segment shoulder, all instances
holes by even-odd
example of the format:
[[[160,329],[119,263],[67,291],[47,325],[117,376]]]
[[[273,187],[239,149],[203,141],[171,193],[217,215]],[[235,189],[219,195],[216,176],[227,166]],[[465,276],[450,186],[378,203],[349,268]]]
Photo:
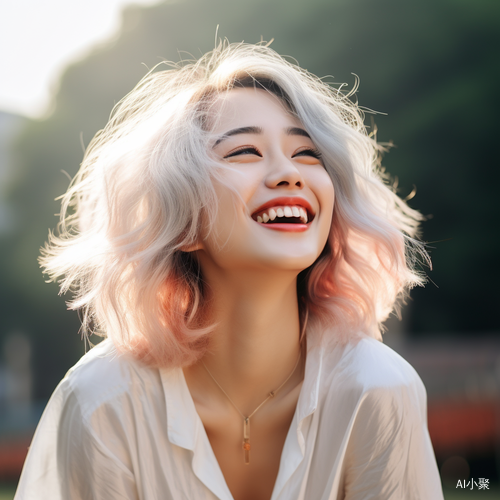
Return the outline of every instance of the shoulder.
[[[129,356],[118,353],[110,340],[106,339],[82,357],[78,363],[70,369],[57,388],[53,397],[59,397],[79,407],[81,415],[84,421],[102,408],[106,408],[108,412],[114,407],[119,408],[122,413],[133,410],[135,404],[139,404],[146,393],[161,399],[162,385],[158,370],[143,365]]]
[[[344,345],[325,346],[323,358],[324,374],[327,379],[331,379],[335,377],[349,375],[347,379],[354,385],[361,386],[366,388],[382,386],[405,385],[415,383],[421,383],[420,378],[416,371],[408,362],[392,349],[378,340],[364,334],[354,340]]]
[[[327,388],[325,409],[329,418],[324,419],[329,423],[333,420],[340,431],[344,456],[344,471],[343,482],[346,498],[366,498],[367,490],[376,498],[395,498],[442,499],[439,477],[427,428],[426,395],[422,381],[412,366],[392,349],[375,339],[363,336],[358,341],[341,348],[334,363],[335,351],[325,353],[325,363],[329,370],[329,383]],[[329,436],[327,426],[322,429],[325,436]]]
[[[137,386],[154,380],[154,372],[125,356],[119,356],[110,341],[106,340],[87,353],[66,375],[54,391],[38,425],[27,457],[20,483],[23,498],[40,498],[40,491],[49,491],[53,498],[94,498],[95,491],[107,492],[101,498],[133,498],[124,492],[134,488],[134,448],[136,440],[135,422],[140,420],[136,415],[142,413],[142,401]]]
[[[365,335],[361,336],[347,345],[330,348],[325,347],[323,377],[326,398],[347,398],[355,407],[364,406],[372,409],[394,407],[404,412],[410,408],[417,411],[423,419],[426,414],[426,391],[421,379],[413,367],[391,348],[379,341]]]
[[[367,387],[378,386],[406,384],[413,383],[421,379],[413,367],[402,357],[392,349],[380,341],[368,336],[362,336],[351,348],[345,352],[345,362],[357,376],[357,380]]]

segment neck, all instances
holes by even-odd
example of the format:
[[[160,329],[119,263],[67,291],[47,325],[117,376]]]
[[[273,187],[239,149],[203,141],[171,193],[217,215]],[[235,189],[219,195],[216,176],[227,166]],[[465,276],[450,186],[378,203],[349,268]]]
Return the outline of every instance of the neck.
[[[232,272],[219,271],[213,272],[204,272],[204,279],[208,282],[211,292],[211,307],[214,321],[217,325],[211,336],[211,349],[202,360],[213,376],[245,414],[250,413],[262,400],[265,395],[279,387],[292,371],[297,361],[300,351],[299,339],[300,335],[300,326],[295,273],[287,272],[260,272],[255,270]],[[207,377],[206,372],[201,362],[187,369],[192,377],[203,378],[205,389],[209,389],[212,383]],[[219,390],[212,386],[213,392]],[[301,371],[297,368],[297,375]]]

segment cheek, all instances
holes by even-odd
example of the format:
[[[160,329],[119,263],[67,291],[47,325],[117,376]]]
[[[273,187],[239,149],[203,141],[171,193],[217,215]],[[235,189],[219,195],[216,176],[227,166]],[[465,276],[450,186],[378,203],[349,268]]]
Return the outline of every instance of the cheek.
[[[321,210],[332,214],[334,205],[335,191],[332,180],[329,175],[325,170],[320,171],[315,179],[315,184],[318,200],[320,204]]]
[[[335,190],[331,179],[326,170],[321,177],[321,182],[317,185],[317,194],[322,216],[321,227],[321,236],[326,242],[330,233],[333,215],[335,196]]]
[[[262,177],[260,170],[255,168],[243,168],[239,169],[232,165],[230,169],[224,171],[219,181],[214,181],[213,185],[218,201],[218,214],[221,219],[232,220],[245,212],[248,202],[257,190]]]
[[[211,227],[206,226],[203,232],[203,238],[210,247],[221,249],[226,246],[232,235],[241,227],[243,212],[243,201],[245,197],[243,190],[237,188],[237,184],[232,177],[223,179],[228,184],[226,185],[218,181],[214,181],[214,188],[217,198],[217,207],[215,220]],[[238,178],[240,185],[244,183]]]

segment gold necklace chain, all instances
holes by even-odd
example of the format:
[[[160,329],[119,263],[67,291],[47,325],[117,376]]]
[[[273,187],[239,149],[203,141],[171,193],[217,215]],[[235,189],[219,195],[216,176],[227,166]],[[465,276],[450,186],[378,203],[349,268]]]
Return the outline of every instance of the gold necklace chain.
[[[243,418],[243,441],[244,459],[247,466],[250,462],[250,418],[254,416],[257,411],[270,399],[274,397],[279,390],[287,383],[295,371],[299,363],[301,357],[301,353],[299,350],[299,355],[296,363],[292,371],[283,383],[275,390],[270,392],[266,399],[248,416],[245,416],[239,409],[230,397],[210,372],[204,362],[201,361],[207,372],[216,384]]]

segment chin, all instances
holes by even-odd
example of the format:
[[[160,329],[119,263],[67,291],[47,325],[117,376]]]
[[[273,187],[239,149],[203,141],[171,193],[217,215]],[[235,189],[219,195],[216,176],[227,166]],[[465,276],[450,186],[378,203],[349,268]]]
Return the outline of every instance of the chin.
[[[295,271],[297,274],[309,267],[315,262],[319,254],[313,253],[315,254],[299,255],[301,256],[293,255],[285,255],[281,254],[264,259],[265,263],[265,267],[271,271],[273,270],[280,271]]]

